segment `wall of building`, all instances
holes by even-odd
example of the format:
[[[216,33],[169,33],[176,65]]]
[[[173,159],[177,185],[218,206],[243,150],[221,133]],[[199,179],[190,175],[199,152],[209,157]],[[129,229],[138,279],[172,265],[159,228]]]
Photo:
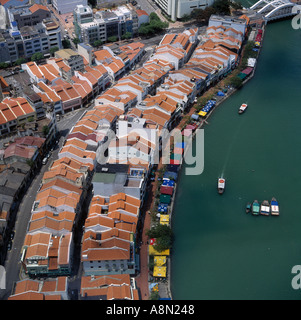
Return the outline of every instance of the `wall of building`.
[[[72,13],[76,6],[79,5],[87,5],[87,0],[53,0],[52,3],[57,12],[60,14]]]
[[[213,4],[214,0],[155,0],[155,1],[162,10],[171,17],[172,20],[175,21],[178,19],[181,19],[184,15],[188,14],[188,15],[195,9],[204,9],[209,6]]]
[[[119,274],[123,273],[126,274],[133,274],[135,273],[135,269],[133,263],[129,263],[129,261],[127,260],[100,260],[98,261],[84,261],[83,264],[85,275],[98,275]],[[129,266],[133,266],[132,268]]]

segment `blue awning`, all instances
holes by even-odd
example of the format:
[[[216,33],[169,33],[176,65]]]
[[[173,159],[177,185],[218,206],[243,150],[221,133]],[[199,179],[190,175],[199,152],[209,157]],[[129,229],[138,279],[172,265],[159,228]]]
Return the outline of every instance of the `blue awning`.
[[[173,180],[164,180],[162,184],[162,186],[167,186],[174,187],[175,183]]]
[[[167,172],[166,171],[163,177],[163,179],[170,179],[177,180],[177,173],[170,171]]]
[[[168,205],[163,203],[160,203],[158,206],[158,212],[162,213],[166,213],[167,211]]]
[[[181,148],[184,149],[186,145],[186,143],[184,142],[179,142],[175,144],[176,149],[177,148]]]

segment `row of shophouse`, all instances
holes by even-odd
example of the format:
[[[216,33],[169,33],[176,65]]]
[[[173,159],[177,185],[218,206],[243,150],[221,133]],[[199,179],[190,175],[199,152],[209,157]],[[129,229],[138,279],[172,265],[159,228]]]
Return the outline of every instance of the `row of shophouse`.
[[[158,156],[158,142],[164,133],[164,129],[170,130],[176,126],[184,112],[194,103],[195,99],[215,78],[224,67],[224,73],[232,64],[232,55],[237,58],[238,54],[220,45],[206,51],[203,46],[209,41],[209,31],[199,44],[198,29],[189,29],[180,34],[166,34],[148,61],[141,67],[119,78],[114,79],[114,85],[96,97],[93,109],[87,110],[70,131],[56,159],[44,175],[41,187],[37,195],[22,252],[22,264],[25,272],[32,278],[42,276],[69,276],[72,271],[75,232],[83,215],[83,208],[87,208],[81,241],[81,261],[83,273],[81,282],[80,299],[140,299],[133,277],[139,272],[139,257],[137,253],[137,236],[141,230],[141,209],[146,197],[147,183]],[[91,202],[85,203],[90,186],[92,190]],[[95,54],[97,61],[106,61],[106,56]],[[194,56],[201,52],[207,52],[205,56]],[[198,63],[192,63],[190,59],[198,59]],[[128,278],[121,285],[120,278]]]
[[[47,152],[57,133],[56,122],[54,117],[45,117],[39,120],[37,110],[30,100],[23,97],[16,98],[6,97],[0,104],[0,130],[1,134],[0,147],[0,260],[2,264],[5,254],[7,244],[10,238],[11,229],[14,223],[15,214],[25,192],[42,163],[42,160]],[[47,135],[43,130],[43,126],[47,126]]]
[[[109,87],[113,82],[117,80],[139,61],[144,53],[144,45],[140,43],[132,43],[119,48],[119,54],[115,54],[109,47],[103,47],[103,49],[96,51],[92,51],[92,47],[85,45],[79,45],[84,54],[84,56],[70,49],[63,49],[56,52],[54,58],[48,59],[46,64],[39,65],[35,62],[29,62],[22,65],[23,70],[27,71],[31,80],[33,89],[40,97],[46,107],[46,111],[53,111],[57,114],[63,114],[69,111],[73,111],[77,109],[88,105],[98,95]]]

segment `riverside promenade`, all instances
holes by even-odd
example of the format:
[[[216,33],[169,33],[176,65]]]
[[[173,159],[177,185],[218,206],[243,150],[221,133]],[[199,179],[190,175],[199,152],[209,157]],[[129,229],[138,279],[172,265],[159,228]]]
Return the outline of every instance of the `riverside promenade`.
[[[150,295],[149,288],[149,283],[151,279],[149,272],[148,261],[149,256],[148,249],[148,236],[146,235],[146,231],[151,228],[151,220],[150,213],[154,207],[156,190],[158,189],[158,171],[163,168],[162,159],[160,159],[155,177],[155,181],[151,182],[148,192],[148,198],[142,210],[144,218],[142,237],[140,251],[140,274],[136,277],[137,286],[140,290],[140,295],[142,300],[148,300]],[[160,298],[168,298],[172,299],[171,286],[171,256],[167,257],[167,275],[165,283],[158,281],[159,294]],[[217,101],[215,106],[204,119],[199,120],[198,129],[202,129],[205,124],[209,124],[208,120],[215,110],[226,100],[238,90],[230,86],[226,94],[222,97],[215,95],[214,98]],[[181,129],[185,126],[187,119],[191,119],[191,115],[195,114],[196,111],[193,105],[190,110],[176,127],[177,129]],[[217,90],[217,87],[226,87],[224,78],[205,93],[204,96]],[[257,63],[256,63],[251,74],[244,80],[242,85],[244,85],[253,78],[256,68]],[[176,196],[176,189],[172,198],[170,213],[170,226],[171,225],[174,201]],[[263,31],[262,40],[264,37],[265,29],[263,25]],[[258,59],[260,52],[261,46],[258,51],[257,58]],[[241,59],[240,62],[236,69],[240,69]],[[243,50],[241,56],[243,56],[244,52]],[[172,248],[171,250],[171,254],[172,256]]]

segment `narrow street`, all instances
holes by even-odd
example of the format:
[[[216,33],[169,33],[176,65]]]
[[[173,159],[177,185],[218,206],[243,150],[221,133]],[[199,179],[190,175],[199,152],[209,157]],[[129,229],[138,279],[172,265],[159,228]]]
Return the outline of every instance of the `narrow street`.
[[[15,236],[12,243],[12,250],[7,252],[5,264],[4,266],[6,271],[6,286],[7,290],[0,290],[0,299],[7,299],[12,292],[15,282],[21,280],[23,276],[21,272],[21,265],[20,260],[22,252],[22,248],[31,214],[32,207],[36,197],[36,195],[40,187],[41,180],[51,161],[57,157],[58,148],[53,152],[46,165],[42,165],[40,169],[37,173],[22,200],[16,215],[15,224],[14,226]]]
[[[136,277],[137,287],[139,288],[141,296],[141,300],[149,300],[149,294],[148,281],[149,277],[148,260],[148,237],[145,232],[151,227],[151,215],[150,213],[154,205],[154,198],[156,190],[158,187],[158,181],[159,171],[162,167],[162,162],[160,161],[157,168],[154,181],[150,183],[148,191],[148,197],[141,211],[141,213],[144,218],[143,229],[141,239],[142,243],[140,249],[140,274]]]
[[[48,169],[53,160],[58,159],[58,153],[62,145],[65,138],[69,131],[87,109],[86,108],[82,108],[64,116],[62,120],[57,123],[58,130],[61,134],[61,136],[58,144],[52,152],[50,157],[45,165],[42,165],[30,185],[19,206],[16,216],[13,230],[15,231],[15,236],[12,242],[12,249],[7,252],[5,263],[6,277],[6,290],[0,290],[0,300],[6,300],[13,291],[15,282],[23,279],[24,275],[21,271],[21,265],[20,260],[22,252],[22,248],[27,230],[29,219],[30,221],[32,207],[40,187],[41,181],[44,174]]]

